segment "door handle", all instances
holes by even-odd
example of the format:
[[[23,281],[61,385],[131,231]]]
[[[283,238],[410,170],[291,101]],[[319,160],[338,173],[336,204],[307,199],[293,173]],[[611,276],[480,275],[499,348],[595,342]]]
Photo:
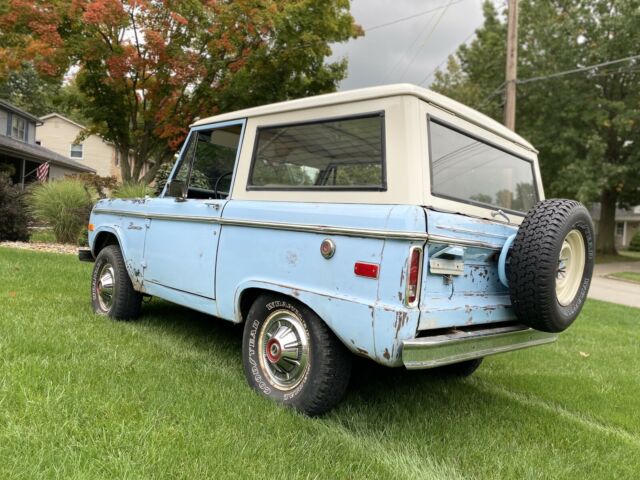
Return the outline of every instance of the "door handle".
[[[219,210],[220,209],[220,205],[219,203],[209,202],[204,202],[204,204],[215,209],[215,210]]]

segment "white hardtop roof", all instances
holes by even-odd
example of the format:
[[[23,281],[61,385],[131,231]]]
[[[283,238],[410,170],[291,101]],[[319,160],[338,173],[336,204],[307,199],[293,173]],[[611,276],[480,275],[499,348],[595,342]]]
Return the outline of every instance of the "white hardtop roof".
[[[537,151],[528,141],[489,117],[475,110],[445,96],[424,88],[409,84],[393,84],[326,94],[271,104],[208,117],[197,121],[191,126],[198,126],[220,122],[313,108],[382,98],[406,95],[413,96],[441,108],[474,124],[533,151]]]

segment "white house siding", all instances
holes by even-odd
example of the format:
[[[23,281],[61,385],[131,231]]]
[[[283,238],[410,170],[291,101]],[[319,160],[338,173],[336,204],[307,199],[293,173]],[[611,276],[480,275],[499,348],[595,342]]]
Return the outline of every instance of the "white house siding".
[[[50,165],[49,172],[49,179],[51,180],[65,177],[67,175],[71,175],[79,173],[74,170],[55,165]]]
[[[82,131],[82,127],[57,115],[42,118],[43,124],[37,127],[36,137],[40,141],[42,146],[94,169],[99,176],[115,176],[120,180],[121,176],[119,167],[116,163],[116,151],[113,145],[105,141],[96,135],[89,136],[83,142],[83,158],[75,158],[70,156],[70,149],[78,135]]]
[[[7,125],[8,115],[6,111],[0,109],[0,135],[6,135],[7,131]]]

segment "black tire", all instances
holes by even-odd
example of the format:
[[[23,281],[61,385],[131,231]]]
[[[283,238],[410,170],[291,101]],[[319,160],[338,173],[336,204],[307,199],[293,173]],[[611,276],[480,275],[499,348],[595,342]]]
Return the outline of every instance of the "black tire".
[[[457,377],[458,378],[465,378],[470,376],[478,369],[484,358],[479,358],[434,368],[429,370],[433,374],[440,377],[447,378]]]
[[[250,386],[262,395],[310,416],[322,414],[337,405],[343,397],[348,386],[352,361],[351,354],[313,311],[301,303],[283,296],[266,293],[257,298],[250,309],[246,319],[243,337],[243,363],[245,375]],[[289,328],[294,336],[286,339],[295,339],[299,348],[283,349],[279,341],[283,326]],[[278,370],[284,367],[283,371],[290,368],[291,380],[287,380]],[[287,357],[297,361],[306,367],[299,367],[289,361]],[[285,342],[285,346],[292,346],[294,342]],[[306,340],[307,348],[300,347]],[[268,348],[272,354],[267,353]]]
[[[553,199],[539,202],[529,211],[519,229],[513,244],[508,269],[508,276],[511,302],[518,319],[523,323],[537,330],[549,332],[561,332],[571,325],[581,311],[587,296],[593,271],[595,253],[593,223],[587,209],[577,201]],[[574,231],[579,235],[572,234],[574,238],[582,238],[584,253],[576,256],[575,263],[584,258],[584,268],[580,277],[576,276],[576,290],[574,295],[570,295],[568,301],[560,302],[555,284],[562,274],[560,255],[568,235]]]
[[[97,256],[92,274],[91,289],[92,305],[95,313],[119,320],[128,320],[137,318],[140,314],[142,301],[142,294],[134,290],[120,249],[117,245],[109,245],[102,249]],[[105,292],[103,277],[108,272],[111,278],[111,300],[109,301],[106,294],[101,296],[100,291]]]

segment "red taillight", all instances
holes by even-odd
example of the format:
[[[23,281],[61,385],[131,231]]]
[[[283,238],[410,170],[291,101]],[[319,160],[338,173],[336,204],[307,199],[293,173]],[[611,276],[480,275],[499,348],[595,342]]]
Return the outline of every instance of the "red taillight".
[[[362,262],[356,262],[354,266],[354,273],[359,276],[377,279],[379,274],[379,265],[370,263]]]
[[[408,278],[407,283],[406,300],[409,305],[415,304],[418,297],[422,255],[422,249],[418,247],[412,247],[410,253]]]

